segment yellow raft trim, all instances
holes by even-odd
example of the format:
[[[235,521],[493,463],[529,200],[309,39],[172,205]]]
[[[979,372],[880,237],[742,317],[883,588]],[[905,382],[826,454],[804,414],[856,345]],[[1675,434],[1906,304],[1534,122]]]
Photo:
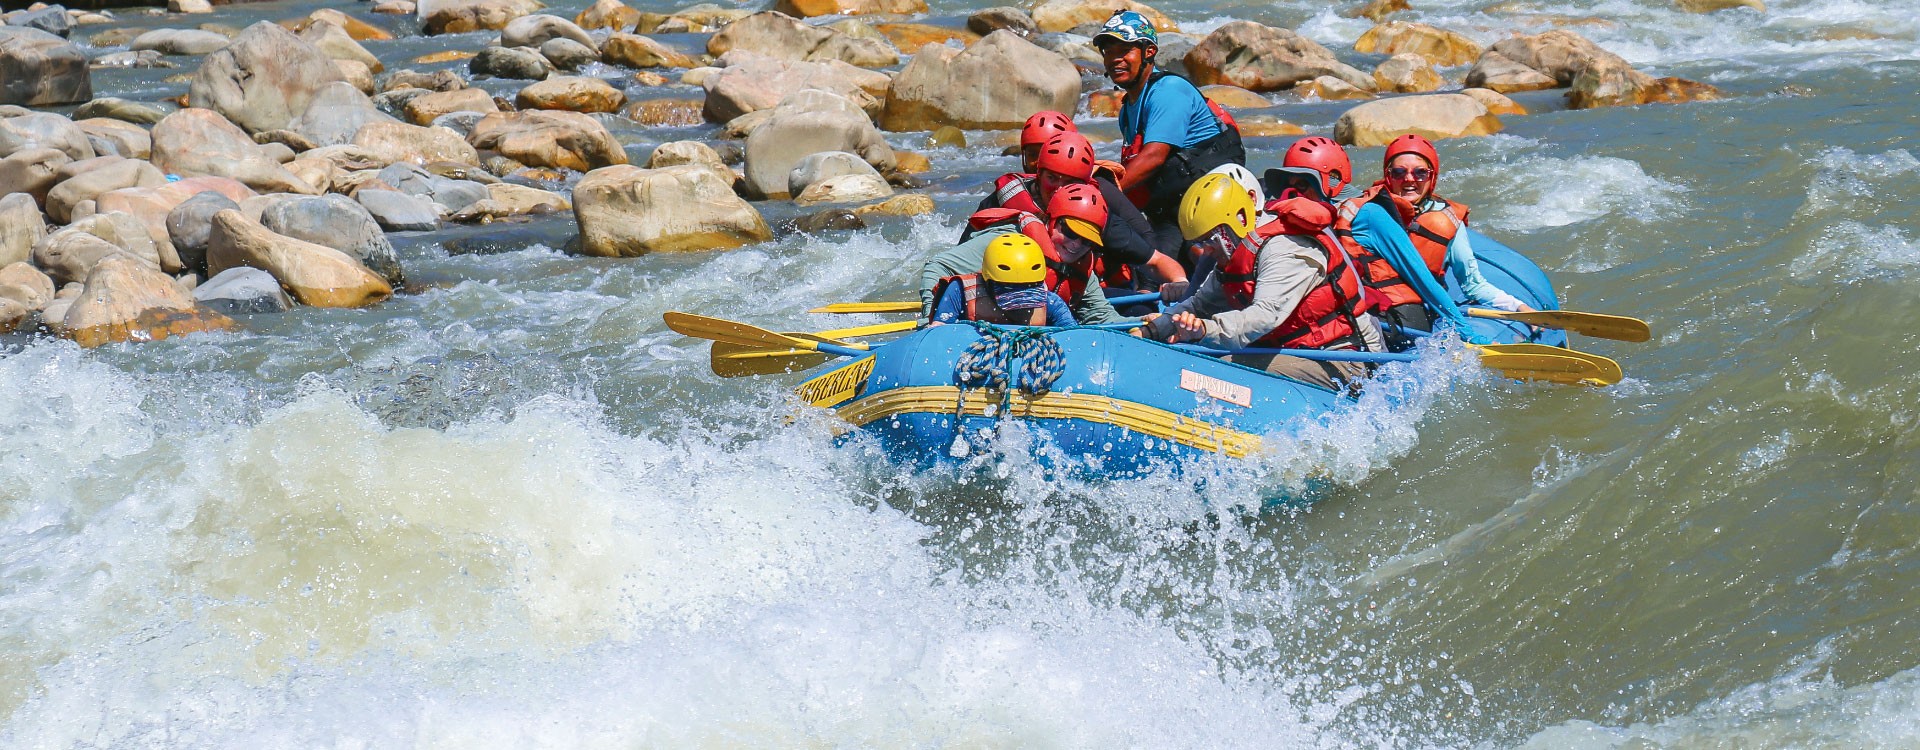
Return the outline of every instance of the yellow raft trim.
[[[1098,395],[1049,393],[1035,399],[1017,396],[1011,399],[1007,416],[1015,418],[1074,419],[1121,427],[1145,435],[1236,458],[1244,458],[1260,449],[1261,441],[1257,435],[1226,428],[1153,407]],[[900,387],[860,398],[838,408],[839,416],[857,426],[907,413],[954,414],[960,390],[953,386]],[[987,416],[988,408],[1000,405],[999,393],[973,389],[967,393],[965,409],[968,416]]]

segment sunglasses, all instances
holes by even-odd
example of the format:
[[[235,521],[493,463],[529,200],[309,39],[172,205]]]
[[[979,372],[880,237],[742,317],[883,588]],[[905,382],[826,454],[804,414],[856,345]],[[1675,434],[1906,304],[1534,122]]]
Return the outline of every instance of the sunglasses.
[[[1434,173],[1430,168],[1416,168],[1410,169],[1402,167],[1394,167],[1387,170],[1389,176],[1394,179],[1401,180],[1411,179],[1415,181],[1425,181],[1431,178]]]

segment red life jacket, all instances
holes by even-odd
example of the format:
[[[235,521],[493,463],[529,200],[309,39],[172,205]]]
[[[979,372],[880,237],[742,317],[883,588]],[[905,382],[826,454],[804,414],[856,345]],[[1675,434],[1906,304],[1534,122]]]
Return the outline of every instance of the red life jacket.
[[[1413,222],[1416,211],[1412,204],[1387,192],[1383,181],[1374,184],[1357,196],[1340,204],[1334,231],[1352,256],[1364,283],[1373,291],[1382,309],[1408,304],[1423,304],[1422,298],[1387,260],[1354,241],[1351,222],[1368,202],[1378,203],[1385,207],[1403,227]],[[1437,255],[1430,254],[1432,247],[1421,247],[1420,240],[1414,245],[1431,272],[1438,274],[1444,265],[1444,245]]]
[[[994,189],[991,195],[991,203],[996,207],[1009,208],[1039,215],[1045,212],[1034,197],[1033,186],[1035,175],[1019,173],[1007,173],[996,179]]]
[[[970,321],[1009,325],[1026,325],[1041,326],[1047,324],[1045,307],[1027,311],[1017,321],[998,308],[990,295],[985,294],[981,274],[974,273],[945,277],[937,283],[933,292],[936,301],[942,298],[947,288],[954,283],[960,283],[963,297],[965,318]]]
[[[1269,204],[1277,218],[1255,229],[1251,240],[1263,249],[1269,240],[1282,235],[1312,237],[1327,255],[1326,275],[1308,292],[1280,325],[1254,342],[1258,347],[1335,348],[1365,348],[1357,318],[1366,312],[1365,293],[1358,274],[1352,269],[1344,247],[1329,233],[1335,218],[1330,206],[1305,198],[1293,198]],[[1221,287],[1234,309],[1244,309],[1252,304],[1257,278],[1257,252],[1239,251],[1214,271],[1221,275]]]
[[[1034,214],[1009,208],[996,208],[979,211],[968,217],[969,226],[976,231],[995,226],[1011,226],[1039,244],[1047,261],[1046,287],[1070,303],[1082,292],[1096,269],[1096,255],[1090,251],[1072,263],[1063,262],[1053,244],[1050,232],[1045,223]]]

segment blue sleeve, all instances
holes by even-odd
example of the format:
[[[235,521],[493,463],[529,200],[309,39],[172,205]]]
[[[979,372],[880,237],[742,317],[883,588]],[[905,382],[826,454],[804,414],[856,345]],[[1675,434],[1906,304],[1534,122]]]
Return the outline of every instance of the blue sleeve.
[[[1219,132],[1219,126],[1202,93],[1190,83],[1178,78],[1168,77],[1157,80],[1150,86],[1146,98],[1146,121],[1143,126],[1143,142],[1162,143],[1181,148],[1191,147]]]
[[[1466,324],[1466,317],[1454,304],[1444,285],[1430,273],[1402,227],[1379,204],[1367,203],[1351,221],[1355,240],[1388,262],[1424,301],[1427,308],[1439,318],[1451,324],[1471,343],[1486,343],[1472,334]]]
[[[1078,324],[1070,308],[1066,303],[1057,293],[1049,292],[1046,307],[1048,324],[1052,326],[1073,326]]]
[[[949,285],[943,292],[937,302],[932,318],[933,322],[946,323],[955,323],[965,321],[964,293],[960,284],[955,283]]]
[[[1467,232],[1462,228],[1449,244],[1447,256],[1448,269],[1458,280],[1462,292],[1468,301],[1510,311],[1518,311],[1520,301],[1487,280],[1480,270]]]

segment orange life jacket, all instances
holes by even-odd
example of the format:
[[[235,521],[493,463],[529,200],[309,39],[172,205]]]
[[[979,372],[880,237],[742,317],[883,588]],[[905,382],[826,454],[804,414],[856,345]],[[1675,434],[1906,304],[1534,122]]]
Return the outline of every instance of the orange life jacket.
[[[1008,208],[994,208],[976,212],[968,218],[969,226],[976,231],[995,226],[1011,226],[1037,243],[1042,249],[1047,262],[1046,287],[1070,303],[1082,292],[1096,269],[1096,254],[1091,251],[1072,263],[1063,261],[1054,246],[1047,225],[1035,214]]]
[[[1257,228],[1249,240],[1263,249],[1271,238],[1284,235],[1311,237],[1325,251],[1328,261],[1325,275],[1305,296],[1280,325],[1254,342],[1255,346],[1310,348],[1365,348],[1357,318],[1366,312],[1365,292],[1358,274],[1353,271],[1344,247],[1329,232],[1335,221],[1332,208],[1307,198],[1293,198],[1269,204],[1277,218]],[[1221,287],[1234,309],[1244,309],[1252,304],[1257,278],[1257,253],[1241,250],[1215,269],[1221,276]]]
[[[1352,220],[1367,203],[1378,203],[1387,209],[1408,233],[1414,247],[1435,279],[1444,279],[1447,248],[1457,231],[1457,226],[1464,223],[1468,207],[1439,198],[1445,207],[1436,211],[1422,212],[1410,202],[1386,191],[1384,180],[1375,183],[1359,195],[1341,204],[1334,230],[1353,254],[1366,285],[1375,290],[1387,307],[1423,303],[1422,299],[1389,262],[1353,241]]]
[[[1007,173],[996,179],[994,189],[991,195],[991,203],[996,207],[1009,208],[1039,215],[1045,213],[1034,196],[1033,185],[1036,175],[1020,173]]]
[[[954,283],[960,284],[964,303],[964,314],[967,320],[1005,325],[1021,325],[1042,326],[1047,324],[1045,307],[1030,310],[1018,320],[1012,319],[1007,312],[999,309],[990,295],[985,294],[981,274],[975,273],[945,277],[937,283],[933,292],[936,301],[942,298],[947,288]]]

